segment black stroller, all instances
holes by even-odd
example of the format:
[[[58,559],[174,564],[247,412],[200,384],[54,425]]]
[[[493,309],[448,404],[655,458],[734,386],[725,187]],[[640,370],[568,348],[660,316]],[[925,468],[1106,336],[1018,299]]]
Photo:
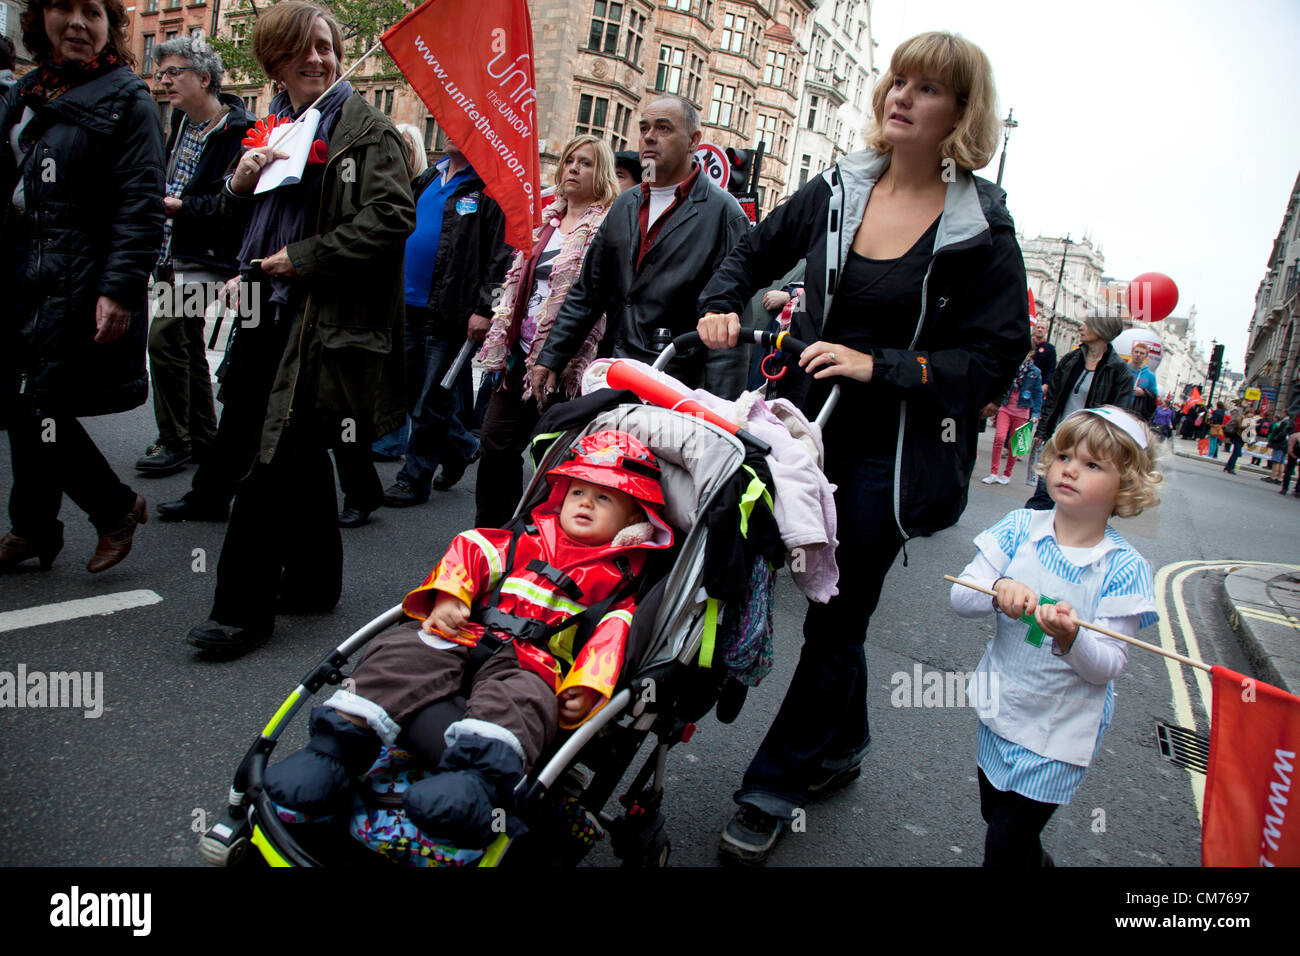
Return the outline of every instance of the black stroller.
[[[527,513],[549,494],[544,476],[581,436],[612,428],[629,433],[650,447],[663,469],[664,516],[679,534],[669,563],[643,581],[615,696],[589,720],[571,732],[561,732],[534,768],[515,789],[515,813],[524,826],[500,833],[477,864],[494,866],[506,859],[543,865],[576,865],[599,837],[608,832],[615,855],[627,866],[664,866],[672,849],[661,810],[667,750],[690,739],[696,722],[716,704],[727,673],[710,659],[719,606],[702,588],[708,533],[701,516],[731,489],[748,456],[763,456],[767,447],[749,435],[676,410],[640,403],[631,392],[605,390],[578,400],[599,409],[581,425],[549,435],[545,418],[534,441],[535,457],[543,438],[551,441],[516,512]],[[237,768],[224,815],[202,837],[199,849],[205,861],[224,867],[260,859],[271,866],[311,866],[386,862],[340,831],[335,845],[306,847],[279,817],[263,788],[263,774],[283,728],[317,691],[344,681],[347,661],[377,635],[405,619],[399,604],[365,624],[334,649],[303,679],[268,722]],[[616,789],[651,733],[657,742],[619,801],[621,814],[605,810]],[[787,337],[754,331],[752,341],[796,356],[806,346]],[[692,332],[667,347],[655,364],[661,369],[679,349],[699,342]],[[576,836],[571,820],[556,810],[580,807],[592,825]],[[825,423],[839,394],[836,388],[821,410],[816,424]]]

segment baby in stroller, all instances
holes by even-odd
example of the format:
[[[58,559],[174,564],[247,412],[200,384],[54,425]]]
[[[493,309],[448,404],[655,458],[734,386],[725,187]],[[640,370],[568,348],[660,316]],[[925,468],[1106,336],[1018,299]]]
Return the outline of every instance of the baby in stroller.
[[[350,809],[357,779],[373,765],[383,745],[393,745],[399,735],[438,770],[406,789],[402,804],[408,816],[429,838],[462,847],[484,847],[493,840],[498,808],[509,808],[513,789],[560,728],[575,728],[610,700],[621,669],[640,575],[651,550],[672,547],[673,532],[660,515],[663,501],[658,460],[639,440],[623,432],[608,429],[580,439],[565,461],[546,474],[551,496],[514,530],[475,529],[459,534],[428,578],[402,601],[410,620],[376,637],[354,674],[354,684],[311,712],[309,745],[266,770],[265,789],[284,817],[300,822],[323,821]],[[468,708],[435,742],[417,740],[424,719],[467,687]]]

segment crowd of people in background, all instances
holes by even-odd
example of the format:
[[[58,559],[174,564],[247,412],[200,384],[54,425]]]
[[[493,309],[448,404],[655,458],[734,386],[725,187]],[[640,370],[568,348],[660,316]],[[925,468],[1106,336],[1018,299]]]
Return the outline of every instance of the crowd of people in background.
[[[844,157],[752,228],[734,197],[713,185],[695,160],[701,121],[688,99],[657,95],[641,110],[639,154],[615,154],[597,136],[578,135],[562,147],[551,200],[527,254],[505,245],[505,216],[457,142],[429,169],[418,136],[405,135],[340,76],[344,42],[336,19],[307,0],[280,0],[258,16],[249,48],[278,91],[269,108],[282,122],[320,111],[313,156],[299,182],[257,193],[261,172],[286,154],[251,130],[253,117],[221,88],[222,64],[203,40],[181,38],[158,46],[158,81],[175,108],[165,141],[147,84],[131,70],[122,0],[27,0],[22,30],[38,64],[0,99],[4,263],[0,292],[13,307],[0,343],[0,415],[9,431],[13,468],[9,531],[0,542],[0,571],[34,560],[48,571],[64,543],[58,508],[66,493],[99,533],[87,570],[100,573],[126,558],[148,513],[144,497],[118,477],[77,419],[132,410],[147,401],[151,365],[157,435],[135,467],[150,477],[198,464],[188,494],[155,510],[162,521],[227,521],[210,615],[186,639],[206,655],[228,660],[271,638],[278,614],[331,611],[344,589],[343,529],[364,525],[379,507],[414,508],[455,485],[477,459],[475,525],[494,528],[508,522],[523,484],[523,448],[546,407],[578,396],[583,372],[598,355],[653,361],[665,339],[698,329],[705,348],[677,356],[667,370],[685,384],[735,399],[748,373],[737,343],[742,325],[785,327],[811,347],[778,365],[790,373],[773,390],[814,410],[838,382],[842,400],[825,428],[825,472],[838,488],[840,594],[808,608],[802,655],[780,711],[745,773],[721,851],[742,862],[764,861],[797,807],[856,777],[870,744],[865,637],[886,576],[907,539],[953,526],[966,505],[981,409],[997,419],[989,483],[1008,483],[1018,456],[1001,451],[1026,426],[1034,435],[1028,463],[1076,411],[1104,409],[1132,439],[1127,409],[1160,432],[1230,443],[1230,474],[1251,440],[1268,442],[1273,480],[1287,493],[1297,459],[1293,423],[1217,407],[1184,414],[1159,393],[1143,346],[1126,363],[1111,346],[1124,324],[1112,314],[1086,318],[1079,347],[1058,358],[1042,324],[1029,333],[1025,269],[1002,188],[972,175],[993,157],[999,134],[991,67],[980,48],[952,34],[928,33],[903,43],[874,94],[867,148]],[[1011,784],[980,753],[981,805],[993,842],[1041,815],[1028,847],[1056,805],[1025,815]],[[238,307],[213,403],[201,313],[164,308],[192,295]],[[382,488],[374,458],[403,458],[394,482]],[[1041,477],[1027,509],[1055,507]],[[1033,759],[1017,741],[1004,740],[1003,759]],[[58,177],[40,175],[43,156],[58,163]],[[477,398],[471,380],[474,360],[485,374]]]

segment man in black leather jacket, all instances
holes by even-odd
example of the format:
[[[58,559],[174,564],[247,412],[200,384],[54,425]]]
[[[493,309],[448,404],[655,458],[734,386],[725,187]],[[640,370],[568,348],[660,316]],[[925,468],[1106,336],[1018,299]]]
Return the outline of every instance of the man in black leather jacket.
[[[735,198],[713,185],[692,156],[702,137],[695,108],[677,96],[663,96],[649,103],[641,116],[641,157],[646,177],[639,189],[628,189],[612,205],[589,250],[579,279],[572,287],[534,368],[534,395],[554,394],[555,370],[564,369],[602,313],[607,316],[608,332],[600,353],[617,355],[652,362],[658,353],[652,346],[656,329],[668,329],[673,337],[696,329],[696,297],[750,225]],[[735,398],[744,386],[743,352],[702,351],[676,359],[666,370],[691,387],[703,387],[725,398]]]

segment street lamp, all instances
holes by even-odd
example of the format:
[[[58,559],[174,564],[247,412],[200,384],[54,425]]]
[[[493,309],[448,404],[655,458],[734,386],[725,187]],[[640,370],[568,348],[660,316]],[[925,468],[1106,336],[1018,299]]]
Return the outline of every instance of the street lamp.
[[[1049,320],[1048,341],[1050,341],[1057,312],[1057,303],[1061,286],[1063,279],[1063,273],[1068,253],[1068,247],[1071,243],[1068,232],[1063,241],[1063,251],[1061,263],[1053,299],[1052,308],[1052,314]]]
[[[996,182],[999,186],[1001,185],[1005,163],[1005,157],[1011,129],[1018,128],[1019,123],[1013,119],[1013,109],[1009,109],[1008,115],[1002,123],[1004,127],[1004,139]]]

